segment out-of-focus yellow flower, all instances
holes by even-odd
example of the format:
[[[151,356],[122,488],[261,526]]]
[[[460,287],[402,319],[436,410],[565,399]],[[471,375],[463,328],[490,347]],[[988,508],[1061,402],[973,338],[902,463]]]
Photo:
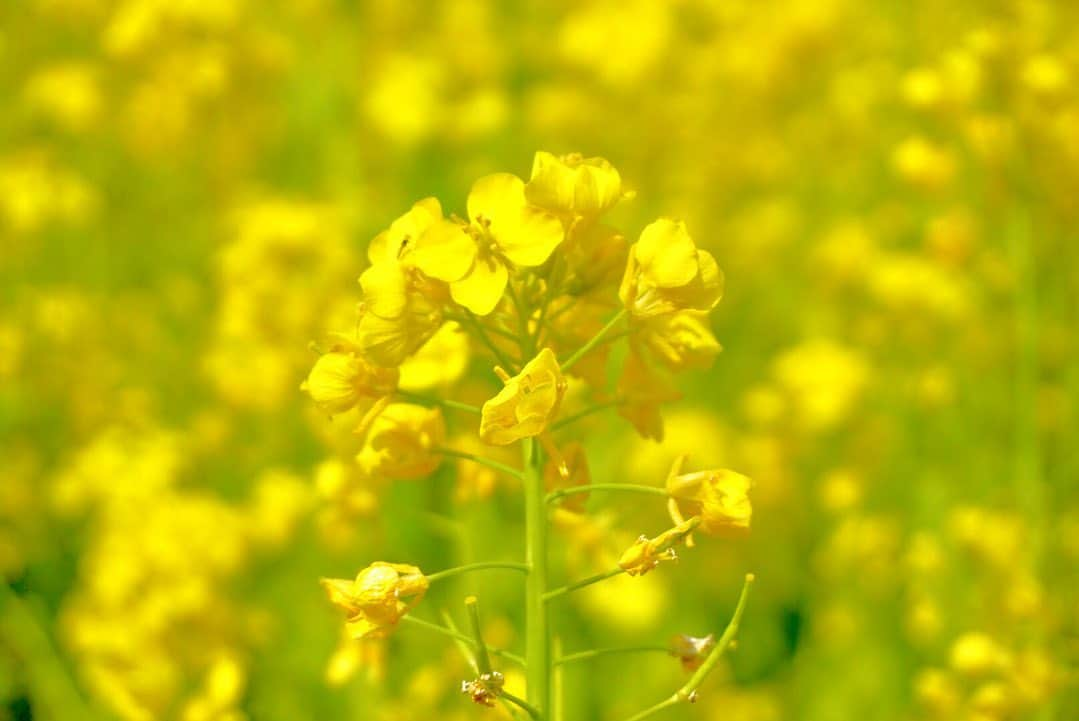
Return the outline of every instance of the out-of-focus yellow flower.
[[[585,451],[581,443],[574,441],[565,446],[561,451],[560,457],[549,457],[544,468],[544,477],[546,489],[552,491],[562,488],[590,485],[591,481],[591,476]],[[585,493],[578,493],[569,496],[562,500],[561,507],[575,511],[583,511],[589,494]],[[568,473],[564,475],[559,468],[563,464]]]
[[[677,523],[684,523],[684,515],[700,517],[700,530],[710,535],[738,535],[748,531],[751,523],[752,509],[748,494],[752,486],[751,480],[744,475],[725,469],[701,471],[683,474],[681,470],[687,456],[679,456],[673,463],[667,479],[666,486],[670,499],[668,504],[671,517]]]
[[[673,370],[702,369],[709,368],[722,348],[712,333],[707,320],[707,314],[697,311],[681,311],[673,314],[644,319],[637,330],[637,337],[657,358]]]
[[[949,151],[920,136],[915,136],[905,140],[894,150],[892,160],[894,168],[899,176],[913,185],[932,191],[939,190],[950,183],[954,176],[956,170],[954,157]]]
[[[34,110],[46,116],[69,131],[76,132],[84,131],[94,125],[100,117],[103,105],[97,72],[93,66],[80,63],[65,63],[47,67],[34,74],[27,83],[25,93],[28,102]]]
[[[697,670],[715,646],[716,639],[713,633],[703,637],[695,637],[684,634],[677,634],[671,640],[669,646],[671,655],[679,659],[684,669],[688,672]]]
[[[545,431],[558,410],[567,386],[554,353],[548,348],[544,348],[516,376],[503,378],[505,385],[499,393],[483,405],[479,435],[484,442],[493,445],[507,445],[521,439],[536,436]]]
[[[634,317],[646,318],[682,310],[709,311],[717,305],[723,294],[724,276],[710,253],[697,249],[683,222],[662,218],[647,226],[631,249],[619,293],[621,299]]]
[[[662,441],[664,434],[663,419],[660,413],[661,404],[679,400],[682,395],[667,376],[652,369],[634,352],[627,358],[617,385],[618,395],[621,401],[618,407],[618,414],[632,423],[635,428],[642,437]]]
[[[634,544],[621,555],[618,565],[631,576],[637,576],[644,575],[658,566],[660,562],[678,560],[674,547],[685,539],[688,535],[700,522],[697,517],[683,522],[651,539],[646,536],[641,535]]]
[[[397,480],[420,478],[433,473],[442,460],[437,450],[444,442],[446,432],[445,423],[440,409],[399,403],[389,405],[372,420],[369,429],[361,429],[365,434],[365,442],[356,459],[362,471],[373,476]]]
[[[353,678],[358,671],[365,670],[365,679],[371,682],[379,682],[384,679],[386,670],[386,643],[383,638],[369,637],[359,640],[352,639],[347,630],[342,629],[343,633],[341,640],[328,661],[324,673],[325,682],[332,687],[340,687]]]
[[[396,369],[378,367],[368,362],[362,355],[349,349],[349,343],[342,342],[335,345],[335,350],[320,356],[301,387],[321,409],[332,415],[346,412],[355,406],[364,398],[376,399],[394,393],[399,375]]]
[[[622,196],[621,178],[617,170],[604,158],[585,158],[579,153],[556,156],[548,152],[540,151],[535,154],[530,180],[525,187],[525,195],[533,204],[564,216],[597,217],[613,207]]]
[[[353,639],[387,636],[400,620],[422,599],[429,585],[428,580],[415,565],[376,562],[360,571],[354,581],[322,578],[321,582],[331,602],[346,612],[346,630]]]
[[[405,390],[415,391],[447,386],[460,379],[467,369],[470,358],[469,337],[456,322],[446,322],[413,356],[404,361],[400,367],[400,387]]]
[[[957,672],[966,676],[975,677],[981,676],[998,671],[1005,667],[1009,662],[1007,654],[993,638],[984,632],[970,632],[960,636],[953,642],[950,652],[950,665]]]

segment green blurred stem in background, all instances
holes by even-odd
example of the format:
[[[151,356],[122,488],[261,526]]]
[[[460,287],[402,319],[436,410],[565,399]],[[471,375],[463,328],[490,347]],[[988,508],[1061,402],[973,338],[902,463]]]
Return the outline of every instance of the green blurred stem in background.
[[[546,500],[551,503],[570,495],[602,491],[640,493],[661,496],[666,498],[668,494],[664,488],[634,484],[624,484],[610,483],[608,484],[592,484],[561,489],[548,494]]]
[[[625,572],[624,568],[619,567],[586,578],[568,585],[547,592],[544,596],[544,600],[548,601],[571,592],[619,575]]]
[[[461,451],[441,447],[436,449],[438,453],[475,462],[506,474],[518,479],[523,479],[523,474],[517,469],[485,457]]]
[[[730,621],[716,645],[702,664],[685,684],[671,696],[651,707],[631,717],[626,721],[641,721],[667,708],[683,702],[695,703],[697,696],[697,689],[716,665],[737,634],[746,605],[749,591],[755,579],[753,574],[746,574],[743,586],[737,605]]]
[[[522,563],[506,562],[479,562],[463,565],[426,575],[427,580],[430,582],[470,572],[489,569],[510,569],[519,571],[524,573],[528,573],[529,569],[528,565]]]
[[[605,336],[625,317],[627,311],[623,308],[608,321],[596,334],[593,338],[571,355],[571,356],[561,363],[561,368],[564,373],[571,368],[594,348],[604,341]]]
[[[402,621],[414,626],[442,635],[464,644],[469,648],[473,647],[475,643],[473,639],[453,629],[422,619],[410,614],[403,617]],[[524,667],[524,658],[514,653],[495,648],[488,647],[488,654],[509,660]]]
[[[50,718],[76,718],[94,721],[102,717],[91,709],[83,698],[45,628],[29,605],[5,583],[0,583],[0,644],[10,648],[22,664],[22,671],[31,694]]]
[[[642,645],[641,646],[613,647],[592,649],[562,656],[554,661],[555,665],[561,665],[590,660],[602,656],[619,654],[655,652],[670,654],[670,650],[667,646],[655,645]]]

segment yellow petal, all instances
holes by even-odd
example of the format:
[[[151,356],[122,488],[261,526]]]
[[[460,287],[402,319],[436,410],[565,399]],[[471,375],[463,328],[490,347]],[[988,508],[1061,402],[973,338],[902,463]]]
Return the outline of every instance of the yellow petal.
[[[524,194],[524,182],[510,173],[496,173],[479,178],[473,185],[467,200],[467,211],[471,222],[481,228],[504,219],[516,217],[527,204]]]
[[[381,262],[369,267],[360,277],[360,283],[363,290],[365,311],[383,319],[391,319],[399,317],[405,310],[407,305],[407,279],[403,268],[396,262]]]
[[[449,282],[458,280],[464,276],[473,265],[477,251],[475,241],[456,223],[446,220],[440,220],[429,227],[417,238],[414,246],[407,258],[407,263],[417,268],[429,277]]]
[[[563,226],[555,216],[534,206],[529,206],[521,209],[516,218],[507,218],[492,224],[491,231],[493,238],[506,257],[515,265],[531,267],[543,264],[563,240],[564,236]]]
[[[352,580],[324,578],[320,578],[320,583],[326,592],[331,603],[344,609],[350,613],[354,613],[356,608],[356,604],[353,592],[354,585]]]
[[[490,313],[497,305],[502,296],[508,280],[508,271],[502,263],[492,256],[477,257],[472,268],[464,277],[450,285],[451,295],[455,301],[479,316],[484,316]]]
[[[642,232],[637,243],[633,248],[633,252],[643,274],[655,285],[666,288],[682,286],[690,282],[698,274],[698,261],[697,250],[685,227],[685,222],[662,218],[647,226]]]

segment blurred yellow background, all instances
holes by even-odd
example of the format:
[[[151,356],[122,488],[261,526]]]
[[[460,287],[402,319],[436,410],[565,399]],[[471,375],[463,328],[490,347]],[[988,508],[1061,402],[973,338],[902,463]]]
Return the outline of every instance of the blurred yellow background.
[[[439,568],[520,544],[520,506],[514,490],[448,465],[430,481],[341,489],[348,471],[334,455],[338,433],[297,389],[316,357],[308,345],[350,322],[368,240],[423,196],[460,210],[473,179],[500,170],[526,176],[536,150],[607,157],[637,196],[615,212],[632,233],[660,214],[681,217],[727,273],[727,294],[712,318],[724,350],[711,370],[684,376],[661,445],[639,439],[629,424],[604,417],[588,425],[593,479],[660,483],[676,453],[754,478],[755,529],[748,538],[687,551],[678,566],[588,590],[561,610],[572,648],[661,640],[679,631],[722,627],[747,569],[759,577],[736,652],[702,691],[701,702],[667,717],[740,721],[990,721],[1079,719],[1079,364],[1079,4],[1043,0],[638,0],[569,2],[272,0],[7,0],[0,5],[0,566],[0,719],[240,721],[470,719],[486,714],[458,694],[464,664],[446,640],[403,631],[384,644],[339,645],[339,619],[317,585],[319,575],[349,576],[376,557]],[[566,670],[567,719],[620,719],[676,688],[683,672],[665,657],[622,656]],[[481,590],[493,644],[520,642],[520,590],[496,575],[432,591],[435,606]],[[573,545],[569,566],[626,547],[651,512],[597,501],[593,545]],[[490,378],[487,362],[474,357],[469,377]]]

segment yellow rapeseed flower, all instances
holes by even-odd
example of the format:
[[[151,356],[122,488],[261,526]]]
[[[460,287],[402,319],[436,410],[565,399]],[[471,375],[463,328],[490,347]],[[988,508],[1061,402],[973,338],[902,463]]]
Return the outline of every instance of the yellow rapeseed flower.
[[[393,393],[397,386],[398,374],[397,369],[381,368],[370,363],[361,355],[349,348],[349,344],[343,342],[336,345],[334,350],[320,356],[301,387],[321,409],[332,415],[350,410],[363,398],[378,398]]]
[[[489,314],[499,302],[505,289],[511,266],[532,267],[542,265],[565,237],[561,222],[549,212],[529,203],[526,198],[524,182],[510,173],[496,173],[481,178],[474,183],[467,200],[468,215],[471,222],[465,230],[473,242],[473,251],[463,257],[470,259],[469,268],[462,276],[450,282],[450,291],[454,301],[480,316]],[[442,229],[442,233],[453,239],[452,230]],[[449,240],[440,242],[448,246]]]
[[[376,562],[359,572],[354,581],[322,578],[321,582],[332,603],[346,611],[346,629],[353,639],[388,635],[400,620],[422,599],[428,588],[428,580],[415,565]]]
[[[698,249],[687,231],[684,222],[661,218],[647,226],[631,249],[619,293],[621,300],[634,317],[645,318],[688,309],[708,312],[717,305],[723,294],[724,276],[710,253]]]
[[[503,378],[505,385],[499,393],[483,405],[479,435],[484,442],[493,445],[507,445],[521,439],[536,436],[545,431],[558,410],[567,385],[554,354],[549,348],[545,348],[515,376]]]
[[[371,421],[369,428],[364,428],[365,442],[356,459],[362,471],[370,476],[399,480],[412,479],[427,476],[437,468],[442,460],[436,449],[443,444],[447,432],[441,409],[402,403],[395,403],[388,406]]]
[[[530,180],[525,187],[525,193],[528,200],[536,205],[561,215],[594,218],[604,213],[616,204],[622,196],[621,178],[618,172],[607,160],[598,157],[585,158],[579,153],[558,156],[541,151],[535,154]]]
[[[733,535],[743,533],[749,530],[752,514],[752,508],[748,495],[753,482],[744,475],[725,469],[709,470],[683,474],[681,470],[686,457],[680,455],[672,465],[666,484],[667,491],[670,496],[669,509],[672,519],[680,524],[683,520],[683,514],[700,517],[700,530],[711,535]]]
[[[687,310],[642,320],[636,336],[640,342],[651,351],[655,357],[673,370],[704,369],[710,367],[721,347],[709,327],[706,313]]]

